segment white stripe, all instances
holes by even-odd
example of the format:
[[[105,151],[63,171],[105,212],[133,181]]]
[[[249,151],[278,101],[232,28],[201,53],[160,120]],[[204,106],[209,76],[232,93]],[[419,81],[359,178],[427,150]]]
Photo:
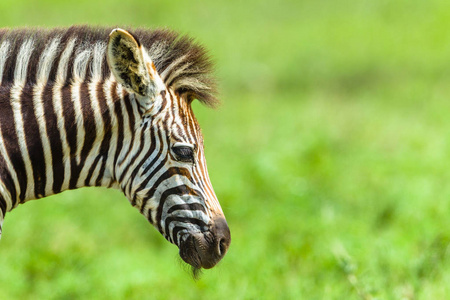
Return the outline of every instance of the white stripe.
[[[93,80],[89,85],[88,90],[89,88],[89,98],[90,100],[93,113],[95,122],[96,133],[96,137],[94,143],[94,145],[100,145],[103,138],[105,134],[105,124],[103,121],[102,113],[100,107],[100,103],[98,102],[103,101],[104,103],[107,99],[99,99],[98,96],[97,92],[97,88],[100,82],[99,81],[95,81]]]
[[[187,186],[191,188],[195,188],[191,182],[184,176],[179,175],[175,175],[161,182],[161,183],[157,188],[152,198],[148,199],[148,200],[143,210],[144,214],[148,219],[148,212],[151,208],[151,219],[154,224],[156,224],[156,220],[157,208],[159,207],[162,194],[169,189],[179,186],[183,185]],[[199,199],[195,196],[179,198],[181,197],[176,196],[175,198],[184,199],[184,203],[188,202],[186,198],[193,199]],[[166,171],[162,170],[157,173],[154,178],[157,179]],[[151,187],[149,184],[149,189],[143,190],[141,195],[146,195]],[[165,225],[164,218],[162,218],[161,223],[163,230]],[[210,220],[202,220],[207,224]],[[200,203],[201,202],[193,200],[192,202]],[[179,199],[174,199],[174,201],[177,200]],[[152,181],[152,186],[154,183]]]
[[[11,88],[11,104],[13,112],[16,132],[17,134],[17,139],[19,144],[20,152],[24,162],[27,179],[27,189],[24,194],[25,194],[25,200],[30,199],[34,199],[34,183],[33,170],[31,166],[31,162],[27,147],[25,143],[25,137],[23,120],[21,112],[21,106],[20,102],[21,88]]]
[[[21,96],[23,87],[26,81],[28,63],[33,49],[33,41],[30,39],[23,43],[18,53],[14,75],[14,84],[11,90],[11,105],[13,112],[15,124],[15,127],[19,144],[20,151],[24,162],[27,178],[27,190],[25,194],[25,200],[35,198],[34,191],[34,182],[33,171],[28,149],[25,142],[25,136],[23,118],[21,111]]]
[[[88,63],[91,56],[91,50],[89,49],[85,49],[77,54],[74,60],[73,67],[73,81],[76,83],[80,83],[84,82],[86,74],[87,68]]]
[[[17,57],[16,64],[14,72],[14,85],[17,86],[22,86],[24,85],[26,81],[27,71],[29,60],[34,47],[33,46],[34,42],[32,39],[28,39],[22,44]]]
[[[37,195],[42,197],[53,193],[52,187],[53,185],[53,170],[52,151],[47,131],[44,113],[44,106],[42,96],[43,91],[47,83],[49,74],[53,65],[53,61],[57,53],[57,49],[60,42],[60,38],[55,38],[48,45],[41,55],[37,72],[37,83],[34,89],[33,101],[34,105],[34,113],[36,117],[43,148],[44,152],[44,157],[46,172],[46,178],[45,195]]]
[[[137,156],[134,161],[134,165],[130,166],[124,175],[122,170],[120,174],[124,176],[124,181],[128,183],[128,185],[126,188],[128,191],[130,185],[134,186],[134,180],[138,178],[131,178],[130,177],[132,173],[143,158],[145,154],[149,147],[147,147],[146,142],[147,140],[144,136],[144,140],[141,140],[143,126],[135,132],[135,138],[131,143],[132,145],[126,160],[122,163],[124,168],[130,165],[133,162],[131,161],[136,154]],[[144,145],[142,151],[139,153],[137,153],[143,143]],[[131,180],[128,180],[129,177]]]
[[[181,56],[177,59],[173,61],[170,65],[166,67],[164,71],[160,74],[161,79],[165,82],[169,82],[170,81],[166,80],[166,76],[171,72],[173,71],[174,66],[175,67],[183,61],[185,61],[187,56],[186,55],[182,55],[184,56]],[[174,78],[175,74],[177,75],[181,73],[177,71],[172,72],[174,73],[171,77],[172,78]]]
[[[106,43],[97,42],[94,46],[93,53],[93,60],[91,66],[92,81],[96,82],[101,80],[103,59],[104,59],[106,50]]]
[[[86,75],[87,67],[91,54],[91,49],[85,49],[76,55],[74,60],[73,71],[73,82],[71,87],[72,95],[72,99],[74,106],[76,119],[77,131],[77,147],[76,158],[77,164],[80,164],[81,158],[81,152],[84,145],[85,137],[86,135],[84,127],[84,121],[82,108],[81,103],[81,98],[80,89],[81,85],[84,81]]]
[[[50,142],[48,137],[44,112],[42,93],[45,86],[42,84],[34,86],[33,95],[34,112],[38,125],[39,133],[43,148],[46,174],[46,183],[44,195],[38,195],[38,197],[43,197],[47,195],[52,194],[53,177],[53,173],[52,150],[50,146]]]
[[[174,81],[171,86],[171,89],[176,90],[185,87],[188,89],[195,90],[211,90],[211,87],[201,82],[198,78],[190,77],[184,77]],[[171,80],[177,77],[171,74],[171,78],[166,82],[170,82],[169,80]],[[177,73],[176,75],[180,74],[180,72],[175,72]]]
[[[200,153],[200,160],[202,161],[197,161],[195,165],[190,169],[191,175],[194,181],[199,183],[198,188],[205,200],[205,204],[207,208],[215,207],[214,211],[221,211],[221,209],[213,190],[209,180],[208,173],[206,169],[206,162],[204,158],[204,153]],[[181,102],[181,107],[175,106],[178,108],[173,111],[176,123],[178,124],[183,131],[185,136],[181,137],[183,139],[187,138],[190,143],[194,143],[196,139],[199,143],[201,139],[195,138],[197,134],[195,125],[196,121],[193,115],[184,102]],[[179,116],[181,109],[184,113],[188,119],[185,126]],[[178,98],[171,90],[169,91],[176,102]],[[203,152],[203,149],[198,149],[199,152]],[[196,146],[200,147],[203,146],[199,144]]]
[[[77,150],[75,155],[77,164],[79,165],[81,160],[81,153],[84,143],[85,138],[84,119],[81,104],[80,93],[80,89],[81,83],[71,84],[71,90],[72,100],[74,107],[75,121],[77,129],[77,134],[76,138],[77,142]]]
[[[14,167],[12,163],[5,147],[5,142],[3,138],[2,134],[0,134],[0,154],[3,158],[6,164],[6,166],[10,174],[11,174],[12,180],[16,190],[16,199],[12,199],[10,195],[9,199],[5,197],[7,208],[6,210],[7,212],[13,209],[12,205],[12,201],[15,200],[16,202],[16,207],[19,203],[20,187],[18,178]]]
[[[37,81],[37,85],[42,85],[47,83],[49,74],[51,70],[53,63],[53,61],[57,53],[58,47],[60,42],[60,38],[54,38],[48,45],[45,49],[41,55],[40,60],[38,66],[36,81]]]
[[[164,139],[165,135],[166,134],[162,133],[163,139],[161,142],[157,137],[156,140],[156,144],[154,150],[154,152],[150,155],[141,169],[139,173],[140,174],[139,178],[141,182],[137,182],[134,184],[131,195],[133,195],[140,186],[142,181],[146,180],[149,174],[153,172],[158,166],[165,154],[167,155],[168,150],[168,146]],[[160,177],[162,175],[167,171],[167,164],[159,170],[148,182],[142,191],[143,194],[147,193],[147,190],[151,189],[156,182]],[[146,174],[142,174],[142,172],[154,158],[158,157],[159,158],[157,162],[150,166]],[[154,127],[155,135],[158,129]],[[161,152],[163,154],[158,154]]]
[[[88,150],[91,151],[87,154],[87,158],[95,157],[99,155],[100,146],[102,141],[104,137],[104,123],[102,118],[99,104],[99,100],[97,96],[97,82],[93,81],[88,84],[89,99],[93,111],[94,121],[93,119],[96,129],[96,137],[93,143],[92,149]],[[86,159],[83,165],[83,169],[81,170],[77,185],[79,186],[83,186],[89,172],[89,170],[94,162],[94,159]]]
[[[52,99],[55,112],[57,120],[57,127],[60,134],[62,147],[63,156],[63,160],[64,168],[64,180],[61,187],[61,190],[65,190],[69,188],[70,177],[71,173],[70,160],[70,151],[69,146],[67,140],[67,134],[65,128],[65,120],[62,105],[63,98],[62,100],[61,84],[56,84],[53,88],[53,99]],[[53,163],[59,163],[58,161]]]
[[[8,41],[3,41],[0,47],[0,84],[1,86],[5,64],[8,58],[9,54],[10,46],[10,42]]]
[[[95,186],[96,182],[97,177],[98,178],[100,171],[101,165],[102,167],[103,158],[100,158],[98,161],[93,173],[91,179],[89,183],[89,186]]]
[[[131,164],[131,160],[135,155],[141,146],[142,143],[145,143],[145,139],[143,142],[141,139],[143,127],[139,126],[138,122],[133,123],[135,124],[130,124],[132,129],[134,133],[134,140],[130,141],[130,146],[126,153],[124,153],[125,157],[119,162],[119,169],[124,169]],[[129,99],[131,102],[132,110],[134,117],[135,121],[140,119],[141,117],[138,112],[139,108],[136,100],[133,94],[129,94]],[[134,168],[133,167],[129,167],[127,172],[124,178],[128,178],[131,174]],[[124,180],[131,184],[132,184],[132,180]],[[125,108],[124,113],[127,114],[128,119],[128,112]],[[135,159],[135,164],[139,163],[139,161]],[[123,170],[120,170],[120,174],[122,175]],[[131,132],[128,132],[129,136],[131,137]]]
[[[201,191],[206,194],[205,201],[205,205],[213,211],[223,214],[222,209],[213,189],[212,185],[210,181],[209,174],[207,169],[206,160],[205,156],[204,149],[200,149],[197,151],[201,151],[200,159],[194,167],[192,173],[193,171],[193,176],[197,178],[201,185],[200,188]],[[193,114],[188,114],[189,119],[191,124],[196,124],[195,118]],[[191,136],[197,132],[192,132],[186,128],[186,131],[189,135],[192,141],[195,138]],[[195,131],[196,129],[194,125],[193,128],[188,128]],[[196,134],[201,136],[201,133]],[[210,213],[209,209],[207,213]],[[197,140],[201,140],[197,138]],[[201,145],[197,145],[200,147]]]
[[[56,79],[56,83],[62,85],[66,80],[68,67],[68,63],[69,61],[75,45],[76,39],[72,39],[67,43],[66,47],[61,55],[58,66]]]
[[[0,201],[4,201],[6,205],[5,209],[5,213],[11,210],[12,208],[12,197],[10,192],[9,189],[7,189],[4,183],[0,179],[0,193],[3,199],[0,199]],[[0,208],[0,222],[2,219],[2,211]],[[18,204],[18,201],[15,202]]]
[[[201,158],[202,161],[198,164],[194,170],[195,177],[202,179],[199,180],[201,184],[200,189],[206,194],[205,201],[205,205],[212,211],[223,214],[221,207],[219,203],[212,187],[207,169],[206,165],[206,161],[203,154]],[[204,176],[201,175],[204,174]]]
[[[70,149],[67,140],[67,133],[65,127],[65,119],[63,109],[62,89],[65,83],[67,76],[68,68],[68,64],[75,45],[76,39],[71,39],[67,44],[60,57],[56,77],[56,81],[53,90],[53,99],[52,99],[55,112],[57,119],[57,127],[60,133],[63,154],[64,172],[64,180],[61,187],[62,190],[65,190],[69,188],[71,169]],[[70,99],[66,99],[66,101],[70,101]]]
[[[117,119],[115,114],[114,105],[114,100],[111,92],[113,82],[115,82],[115,78],[112,73],[111,76],[104,82],[103,88],[110,116],[111,122],[111,136],[109,149],[106,161],[106,166],[104,178],[102,180],[102,185],[106,186],[109,182],[107,177],[111,178],[115,178],[114,169],[114,159],[117,147],[118,137],[118,132]]]
[[[134,179],[134,183],[130,194],[135,195],[137,189],[140,188],[142,183],[146,178],[156,167],[158,163],[151,165],[146,174],[143,174],[143,172],[149,165],[159,154],[159,152],[163,153],[167,153],[167,144],[161,141],[158,136],[158,125],[155,123],[150,127],[153,132],[155,139],[154,151],[147,158],[142,167],[139,171]],[[149,182],[145,188],[151,187]],[[164,132],[163,135],[164,137]]]
[[[78,180],[76,184],[76,187],[83,187],[87,186],[85,182],[89,173],[89,171],[94,162],[96,157],[93,155],[89,155],[83,159],[83,166],[81,170],[80,171]]]
[[[124,140],[122,144],[122,147],[118,156],[117,167],[118,169],[116,170],[117,174],[122,174],[123,170],[126,165],[124,162],[127,154],[132,146],[130,127],[130,121],[128,117],[128,112],[125,106],[124,91],[122,85],[118,84],[117,87],[117,94],[120,99],[120,109],[122,113],[123,121],[123,130]]]
[[[122,175],[123,170],[126,166],[124,162],[126,155],[129,151],[132,145],[130,127],[130,121],[128,117],[128,113],[124,103],[124,90],[121,84],[117,84],[116,89],[117,94],[119,98],[117,101],[119,101],[123,122],[123,136],[122,147],[119,152],[116,164],[116,174],[118,179]],[[122,184],[126,182],[125,179],[124,182],[119,182],[121,187],[124,192],[126,187]]]

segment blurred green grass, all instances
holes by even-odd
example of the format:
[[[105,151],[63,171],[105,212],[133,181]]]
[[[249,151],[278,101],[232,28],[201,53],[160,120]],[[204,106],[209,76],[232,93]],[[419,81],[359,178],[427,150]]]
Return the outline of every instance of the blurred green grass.
[[[195,283],[179,260],[176,247],[167,243],[127,201],[118,191],[91,188],[68,192],[21,206],[7,216],[0,246],[0,299],[73,298],[126,299],[372,299],[445,299],[449,293],[450,271],[449,249],[450,177],[450,123],[447,116],[450,109],[450,3],[445,1],[343,1],[282,1],[275,3],[259,1],[101,1],[7,1],[0,2],[0,22],[2,26],[59,26],[83,23],[93,24],[168,27],[193,36],[205,45],[216,60],[223,104],[217,111],[195,104],[196,114],[202,126],[210,175],[232,231],[232,245],[224,261]]]

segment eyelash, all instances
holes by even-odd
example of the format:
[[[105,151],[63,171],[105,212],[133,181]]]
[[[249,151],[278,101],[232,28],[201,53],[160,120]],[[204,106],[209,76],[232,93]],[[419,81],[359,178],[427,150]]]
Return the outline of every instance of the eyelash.
[[[194,158],[194,151],[192,147],[186,146],[179,146],[175,147],[172,147],[172,150],[175,155],[175,157],[178,161],[194,163],[195,159]]]

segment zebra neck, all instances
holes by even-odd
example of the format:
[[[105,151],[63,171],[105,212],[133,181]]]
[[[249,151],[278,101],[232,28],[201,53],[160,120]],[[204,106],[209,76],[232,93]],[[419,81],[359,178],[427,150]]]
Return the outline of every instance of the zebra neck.
[[[65,190],[88,186],[116,187],[113,168],[121,150],[119,146],[124,145],[125,128],[132,128],[130,115],[136,109],[125,101],[128,96],[117,83],[111,80],[97,82],[80,82],[65,86],[53,85],[27,85],[19,89],[13,86],[9,91],[0,91],[0,96],[4,97],[5,92],[10,95],[9,101],[3,101],[0,105],[0,160],[0,208],[5,207],[4,212],[9,211],[20,203],[58,193]]]

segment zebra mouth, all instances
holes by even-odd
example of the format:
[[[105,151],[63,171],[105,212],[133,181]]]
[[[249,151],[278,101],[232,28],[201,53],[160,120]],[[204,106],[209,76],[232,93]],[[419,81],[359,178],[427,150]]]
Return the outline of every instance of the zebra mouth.
[[[179,254],[182,259],[193,267],[197,269],[203,268],[202,267],[202,262],[199,254],[195,245],[196,241],[196,239],[194,235],[190,235],[184,242],[180,244],[179,249]]]
[[[213,267],[223,258],[227,251],[231,240],[229,229],[224,218],[222,218],[212,223],[210,230],[202,233],[198,232],[190,234],[179,246],[180,251],[179,252],[181,258],[187,263],[197,269],[203,268],[205,269],[209,269]]]

